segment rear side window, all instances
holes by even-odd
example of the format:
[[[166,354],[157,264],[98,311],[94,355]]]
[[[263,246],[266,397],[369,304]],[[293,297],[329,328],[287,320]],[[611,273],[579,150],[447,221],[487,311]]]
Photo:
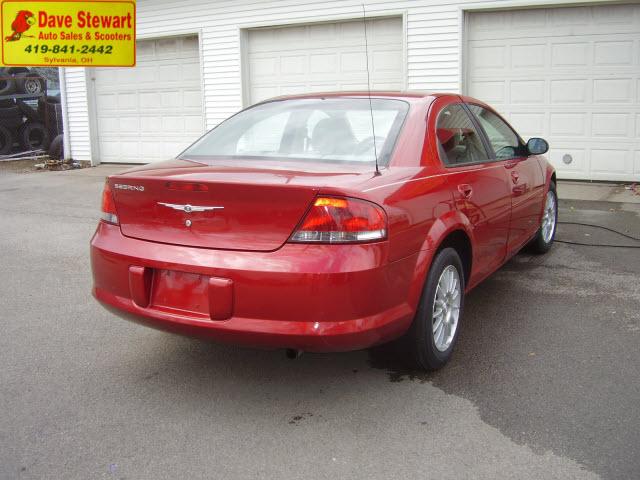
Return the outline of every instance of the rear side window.
[[[488,156],[479,134],[473,122],[466,111],[461,104],[454,104],[446,107],[439,114],[436,127],[436,132],[442,161],[448,166],[455,166],[470,163],[482,162],[488,160]]]
[[[522,145],[516,133],[498,116],[491,111],[477,105],[470,104],[469,108],[476,117],[484,130],[495,153],[497,158],[502,160],[516,157],[520,155],[522,150]]]

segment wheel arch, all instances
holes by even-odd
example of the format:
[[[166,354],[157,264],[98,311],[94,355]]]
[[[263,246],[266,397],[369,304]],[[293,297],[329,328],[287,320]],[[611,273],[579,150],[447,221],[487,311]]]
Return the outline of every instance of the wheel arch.
[[[459,254],[463,263],[465,279],[465,284],[468,285],[471,278],[474,261],[474,252],[473,248],[474,240],[473,228],[468,218],[456,210],[447,213],[435,221],[429,230],[418,257],[414,274],[414,278],[409,296],[409,303],[413,309],[417,307],[427,276],[434,258],[438,252],[445,248],[450,247],[454,248]]]
[[[450,232],[442,241],[436,251],[436,254],[446,248],[453,248],[459,255],[463,265],[464,272],[465,285],[468,285],[470,280],[473,262],[473,249],[471,240],[467,234],[463,229],[458,229]]]

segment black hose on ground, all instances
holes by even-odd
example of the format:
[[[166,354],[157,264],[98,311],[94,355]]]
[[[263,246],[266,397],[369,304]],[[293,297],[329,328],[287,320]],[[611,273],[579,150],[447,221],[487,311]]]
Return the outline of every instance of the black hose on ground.
[[[640,238],[635,237],[619,231],[603,226],[599,225],[576,222],[559,221],[556,223],[561,224],[583,226],[602,229],[619,235],[632,240],[640,242]],[[640,248],[640,245],[630,245],[608,244],[598,244],[578,242],[573,241],[561,240],[556,239],[555,242],[561,243],[582,246],[608,247],[611,248],[632,248],[630,249]]]

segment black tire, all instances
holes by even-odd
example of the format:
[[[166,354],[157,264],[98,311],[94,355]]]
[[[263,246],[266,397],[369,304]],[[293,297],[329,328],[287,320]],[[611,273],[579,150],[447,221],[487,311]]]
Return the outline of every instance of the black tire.
[[[4,108],[11,107],[16,105],[13,99],[6,99],[4,100],[0,100],[0,108]]]
[[[60,104],[61,102],[61,97],[59,96],[52,96],[48,95],[46,98],[46,102],[48,103],[55,104]]]
[[[44,116],[41,116],[38,111],[25,102],[21,100],[17,100],[16,104],[21,114],[27,117],[31,121],[36,122],[41,121],[39,122],[44,122]]]
[[[14,142],[14,137],[10,129],[4,126],[0,126],[0,155],[5,155],[10,153],[12,149]]]
[[[22,115],[19,108],[16,105],[8,107],[2,108],[0,108],[0,118],[10,118],[18,116],[22,116]]]
[[[454,248],[445,248],[436,254],[426,280],[416,314],[411,327],[407,334],[406,339],[413,360],[418,368],[429,370],[435,370],[441,368],[449,361],[457,341],[464,309],[464,296],[465,282],[463,266],[459,255]],[[434,305],[438,291],[438,284],[443,273],[449,267],[453,267],[457,271],[460,291],[459,296],[459,306],[457,322],[450,343],[446,349],[442,351],[436,347],[436,341],[434,337],[433,327]]]
[[[14,129],[14,130],[21,126],[24,122],[24,117],[22,116],[17,116],[13,117],[4,117],[0,118],[0,125],[1,125],[10,129]]]
[[[16,86],[15,79],[11,77],[6,76],[2,76],[0,79],[0,96],[5,95],[9,95],[15,92]]]
[[[10,129],[14,129],[20,126],[23,122],[23,116],[18,107],[14,106],[0,108],[0,125],[1,125]]]
[[[45,79],[39,76],[32,74],[21,74],[16,77],[16,88],[18,92],[35,96],[40,95],[45,91]]]
[[[48,153],[50,158],[55,160],[59,160],[63,158],[63,135],[59,135],[55,136],[50,145]]]
[[[26,150],[37,150],[41,149],[46,150],[49,145],[49,135],[44,125],[38,122],[26,122],[19,131],[19,141],[22,147]]]
[[[541,219],[541,223],[544,222],[547,214],[547,198],[549,195],[553,195],[554,203],[553,214],[554,212],[553,226],[551,236],[546,239],[543,230],[543,225],[541,225],[532,241],[528,245],[528,250],[536,254],[543,254],[549,251],[553,243],[555,236],[557,226],[558,206],[556,188],[555,182],[551,182],[547,193],[545,196],[545,204],[543,214]]]
[[[29,74],[30,72],[29,68],[23,67],[10,67],[6,69],[6,73],[10,75],[12,75]]]

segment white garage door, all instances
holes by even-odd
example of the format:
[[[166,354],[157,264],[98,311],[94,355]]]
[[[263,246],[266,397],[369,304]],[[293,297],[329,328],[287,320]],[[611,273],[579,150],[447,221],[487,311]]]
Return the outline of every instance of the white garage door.
[[[97,130],[100,162],[146,163],[172,158],[199,137],[204,131],[198,40],[196,36],[137,41],[137,65],[133,68],[98,68],[94,69]]]
[[[491,103],[508,118],[524,137],[543,136],[551,143],[550,157],[561,178],[640,181],[640,4],[523,10],[469,14],[468,21],[466,88],[468,94]]]
[[[367,89],[364,25],[362,21],[343,22],[248,30],[248,99],[251,104],[274,96],[317,91],[358,90]],[[372,89],[382,89],[399,90],[404,88],[404,67],[401,17],[367,20],[367,33],[369,48],[369,61]]]

